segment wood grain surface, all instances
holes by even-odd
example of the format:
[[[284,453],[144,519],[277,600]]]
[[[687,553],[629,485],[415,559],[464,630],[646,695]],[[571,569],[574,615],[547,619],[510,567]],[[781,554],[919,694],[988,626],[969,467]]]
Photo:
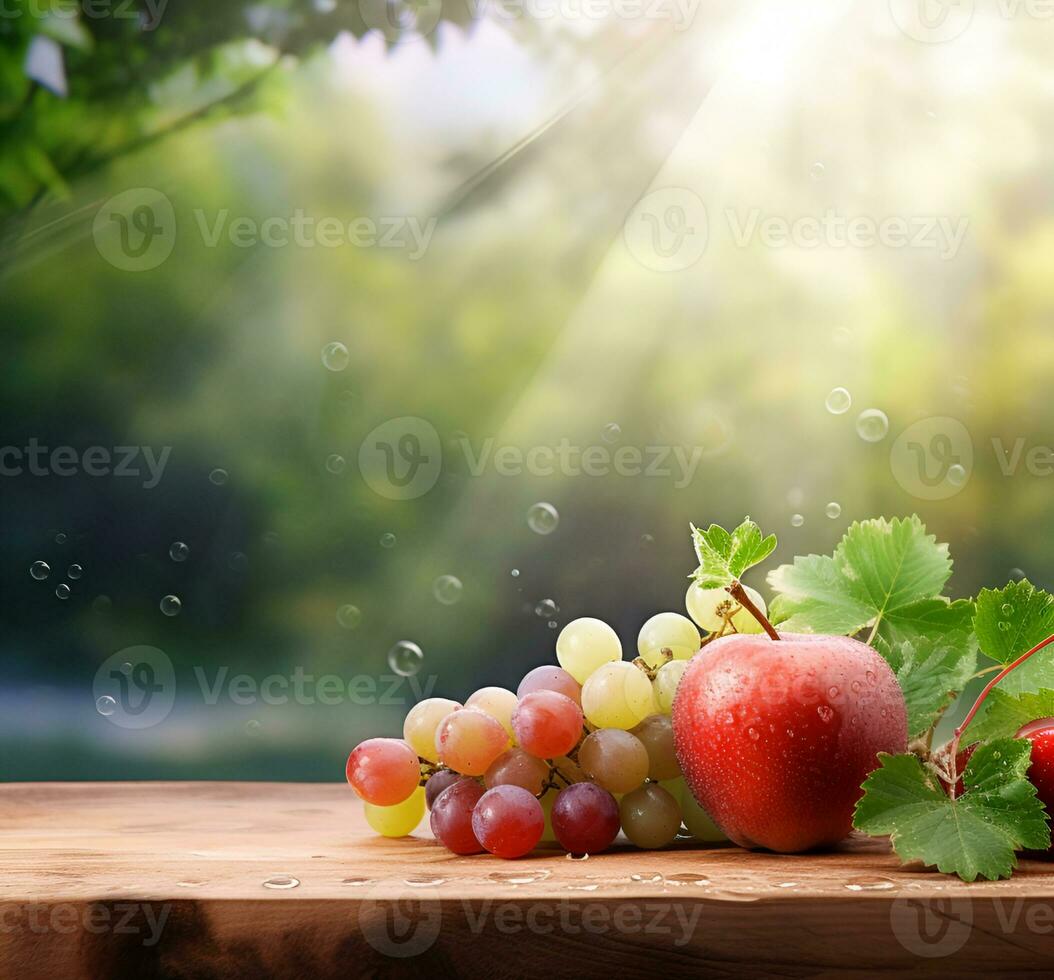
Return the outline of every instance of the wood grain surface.
[[[1026,860],[1012,881],[966,884],[917,866],[902,867],[883,841],[850,839],[833,853],[787,856],[684,844],[658,853],[624,847],[580,861],[548,848],[519,861],[453,856],[432,841],[425,823],[414,838],[392,841],[373,836],[351,791],[345,785],[236,783],[0,784],[0,978],[171,978],[270,977],[319,979],[362,976],[555,977],[611,976],[651,978],[672,974],[731,977],[1050,975],[1054,950],[1054,865]]]

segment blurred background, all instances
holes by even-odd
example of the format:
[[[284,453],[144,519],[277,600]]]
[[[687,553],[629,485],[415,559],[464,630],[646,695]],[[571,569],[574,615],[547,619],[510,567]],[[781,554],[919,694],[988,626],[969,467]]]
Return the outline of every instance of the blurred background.
[[[776,555],[749,582],[769,597],[764,571],[803,552],[830,552],[853,519],[918,513],[953,553],[955,597],[1023,575],[1051,584],[1054,321],[1054,69],[1048,59],[1054,24],[1028,5],[702,3],[697,0],[424,0],[263,0],[253,3],[7,0],[0,24],[0,779],[215,778],[341,780],[347,751],[365,735],[398,734],[407,707],[430,693],[462,699],[481,685],[514,686],[527,669],[553,659],[557,629],[580,614],[609,620],[631,656],[640,623],[657,611],[682,609],[694,561],[687,525],[753,518],[781,539]]]

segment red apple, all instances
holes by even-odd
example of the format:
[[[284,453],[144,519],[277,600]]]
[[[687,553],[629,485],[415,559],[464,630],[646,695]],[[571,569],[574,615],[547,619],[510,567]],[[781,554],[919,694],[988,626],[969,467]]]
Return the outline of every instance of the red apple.
[[[861,795],[861,783],[878,764],[877,752],[904,753],[907,742],[906,706],[896,678],[885,660],[869,646],[847,637],[787,634],[777,642],[764,635],[736,634],[711,643],[692,659],[680,682],[672,709],[677,755],[692,793],[725,834],[738,845],[792,853],[835,843],[849,834],[854,806]]]
[[[1032,742],[1031,753],[1031,760],[1028,772],[1028,778],[1036,788],[1037,794],[1049,813],[1054,813],[1054,718],[1044,718],[1029,723],[1018,730],[1015,737],[1028,739]],[[1030,856],[1037,856],[1051,852],[1028,852]]]

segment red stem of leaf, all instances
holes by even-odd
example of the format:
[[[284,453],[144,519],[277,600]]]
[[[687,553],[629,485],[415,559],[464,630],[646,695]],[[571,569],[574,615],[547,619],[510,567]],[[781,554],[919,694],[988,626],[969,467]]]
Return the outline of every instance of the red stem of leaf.
[[[951,799],[955,799],[958,776],[956,759],[959,748],[960,738],[984,702],[990,692],[1002,679],[1035,654],[1054,643],[1053,634],[1002,669],[984,688],[961,724],[955,729],[950,748],[950,791]]]
[[[779,641],[781,638],[765,615],[750,598],[740,581],[736,581],[727,587],[729,594],[750,614],[755,618],[772,640]]]

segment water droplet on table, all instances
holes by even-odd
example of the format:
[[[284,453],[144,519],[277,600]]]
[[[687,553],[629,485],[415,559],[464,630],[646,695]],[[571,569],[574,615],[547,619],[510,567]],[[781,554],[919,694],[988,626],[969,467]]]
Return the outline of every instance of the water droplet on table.
[[[327,458],[325,464],[326,469],[332,474],[339,474],[343,472],[346,466],[346,461],[343,456],[336,454],[330,454]]]
[[[529,871],[503,872],[491,872],[488,877],[492,880],[497,882],[515,885],[533,883],[546,880],[551,876],[552,872],[547,869],[535,872]]]
[[[397,543],[397,539],[395,534],[391,532],[386,532],[380,536],[379,542],[381,547],[389,550],[395,547]]]
[[[841,505],[837,502],[832,501],[827,504],[825,510],[826,516],[831,519],[836,519],[841,516],[842,510]]]
[[[210,482],[217,486],[224,486],[228,481],[229,476],[226,470],[221,468],[217,468],[212,470],[209,476]]]
[[[50,575],[51,568],[45,561],[34,561],[30,567],[30,576],[36,580],[43,581]]]
[[[703,886],[710,883],[710,879],[704,875],[695,873],[681,873],[672,875],[666,877],[666,882],[677,885],[688,885]]]
[[[98,698],[96,702],[96,709],[99,714],[107,717],[112,715],[116,710],[117,705],[116,700],[111,696],[105,695]]]
[[[275,889],[291,889],[299,886],[301,882],[297,878],[287,875],[276,875],[267,879],[262,883],[264,888]]]
[[[602,437],[605,443],[612,444],[617,443],[621,435],[621,429],[619,425],[613,421],[604,426]]]
[[[71,564],[67,571],[67,578],[74,581],[79,580],[83,574],[83,569],[81,565],[77,564]]]
[[[845,884],[846,888],[851,891],[879,891],[890,890],[895,887],[895,883],[892,879],[882,876],[872,876],[852,879]]]
[[[55,594],[57,598],[64,600],[70,597],[71,591],[69,586],[63,583],[56,587]]]
[[[189,556],[190,551],[189,547],[185,542],[177,541],[170,546],[169,553],[170,559],[175,562],[184,562]]]

